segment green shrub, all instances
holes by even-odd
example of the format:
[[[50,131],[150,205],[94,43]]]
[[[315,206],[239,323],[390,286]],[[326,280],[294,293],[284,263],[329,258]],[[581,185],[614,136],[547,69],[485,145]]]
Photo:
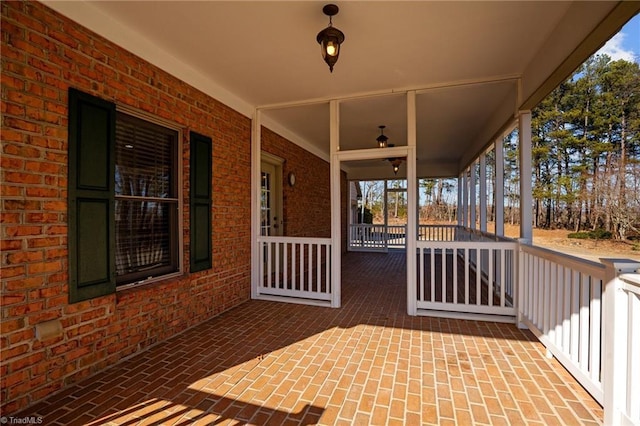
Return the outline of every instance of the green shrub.
[[[594,239],[598,240],[607,239],[612,239],[612,233],[600,228],[593,231],[584,231],[572,233],[568,233],[568,238],[579,239]]]
[[[577,239],[588,239],[589,237],[589,233],[587,232],[576,232],[574,233],[570,233],[568,234],[568,238]]]
[[[600,228],[590,232],[590,238],[595,239],[611,239],[612,237],[612,233],[603,229]]]

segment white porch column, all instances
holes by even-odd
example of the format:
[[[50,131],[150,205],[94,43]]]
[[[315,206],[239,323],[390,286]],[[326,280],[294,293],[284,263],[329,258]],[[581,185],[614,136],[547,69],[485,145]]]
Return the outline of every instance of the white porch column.
[[[502,137],[495,141],[495,207],[495,235],[504,236],[504,146]]]
[[[341,306],[341,240],[342,236],[341,229],[341,191],[340,160],[337,154],[339,150],[339,104],[337,100],[332,100],[329,105],[330,109],[330,177],[331,221],[331,237],[332,241],[331,250],[331,306],[337,308]]]
[[[258,287],[260,280],[259,273],[261,258],[261,253],[259,245],[257,241],[260,235],[260,202],[261,180],[261,110],[255,109],[252,123],[251,146],[251,298],[256,299]]]
[[[469,203],[469,169],[465,169],[463,173],[463,194],[462,211],[463,217],[462,215],[463,221],[462,226],[467,227],[469,226],[469,207],[468,209]]]
[[[457,199],[457,226],[463,226],[463,194],[464,182],[463,175],[462,173],[458,176]]]
[[[480,230],[486,232],[487,230],[487,185],[486,162],[486,153],[482,153],[479,159],[480,198],[480,202],[479,211]]]
[[[520,238],[530,244],[532,241],[532,208],[533,204],[532,191],[532,154],[531,149],[532,145],[531,128],[531,111],[521,111],[519,115],[519,152],[520,174]]]
[[[416,315],[417,311],[417,303],[416,286],[417,278],[416,271],[417,261],[416,257],[418,228],[417,211],[418,213],[418,190],[416,156],[417,134],[416,101],[416,94],[414,90],[407,92],[407,144],[408,148],[407,163],[407,199],[408,205],[407,230],[405,239],[406,243],[407,257],[407,309],[408,315]]]
[[[470,189],[470,228],[475,230],[477,228],[476,221],[477,223],[476,202],[477,197],[476,188],[476,160],[470,165],[470,181],[469,185]]]

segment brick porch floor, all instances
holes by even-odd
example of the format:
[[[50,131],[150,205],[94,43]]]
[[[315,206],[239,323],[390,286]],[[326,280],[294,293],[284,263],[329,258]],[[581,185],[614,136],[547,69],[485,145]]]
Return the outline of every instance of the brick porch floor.
[[[531,334],[505,324],[406,316],[405,259],[403,254],[348,254],[343,258],[343,308],[335,309],[260,301],[251,301],[152,348],[50,398],[18,415],[43,416],[46,425],[99,424],[119,425],[266,424],[362,424],[602,424],[602,409],[554,359],[546,359],[543,348]]]

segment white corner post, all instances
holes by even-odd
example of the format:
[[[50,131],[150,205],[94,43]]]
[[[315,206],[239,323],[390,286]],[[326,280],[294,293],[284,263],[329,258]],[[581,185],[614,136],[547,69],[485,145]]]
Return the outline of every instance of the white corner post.
[[[406,240],[407,260],[407,307],[408,315],[417,315],[417,302],[416,287],[417,277],[416,273],[417,261],[416,257],[417,247],[418,223],[417,217],[418,207],[417,197],[418,191],[416,156],[417,135],[416,102],[416,94],[414,90],[407,92],[407,144],[408,148],[407,159],[407,193],[408,211]]]
[[[251,144],[251,255],[251,299],[257,298],[260,279],[260,273],[261,253],[258,241],[260,233],[260,220],[261,162],[261,111],[257,108],[254,112],[252,123]]]
[[[640,262],[627,259],[599,259],[606,266],[603,295],[603,346],[602,374],[604,421],[604,425],[640,424],[640,367],[638,363],[640,350],[640,342],[638,336],[640,325]]]
[[[521,111],[519,114],[519,152],[520,174],[520,204],[519,208],[520,212],[520,239],[527,244],[532,244],[532,208],[533,204],[532,191],[532,156],[531,111]]]
[[[470,228],[474,230],[477,229],[477,215],[476,211],[477,205],[477,193],[476,189],[477,177],[477,169],[476,171],[477,160],[474,160],[469,169],[470,171],[470,179],[469,183],[470,197],[470,219],[469,217],[470,224]]]
[[[479,186],[480,196],[479,200],[480,204],[479,209],[479,225],[481,231],[486,232],[487,230],[487,184],[486,161],[486,152],[482,153],[479,159]]]
[[[341,305],[341,241],[342,236],[341,229],[341,189],[340,160],[338,153],[340,149],[339,144],[339,103],[336,99],[329,102],[330,116],[330,189],[331,211],[331,278],[331,307],[338,309]]]
[[[495,201],[495,235],[504,236],[504,145],[503,138],[498,138],[495,142]]]

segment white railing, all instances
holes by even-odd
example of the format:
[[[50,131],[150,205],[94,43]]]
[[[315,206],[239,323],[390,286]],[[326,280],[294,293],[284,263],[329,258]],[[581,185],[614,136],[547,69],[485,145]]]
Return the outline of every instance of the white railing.
[[[418,265],[416,291],[418,313],[439,316],[468,317],[490,320],[516,318],[518,323],[529,328],[556,358],[604,408],[606,424],[621,424],[640,425],[640,261],[602,261],[609,266],[456,225],[420,225],[417,233]],[[395,244],[405,246],[406,227],[387,229],[382,225],[370,226],[369,238],[389,245],[388,236],[392,234]],[[367,234],[360,231],[359,236],[366,239]],[[360,242],[364,247],[376,244]]]
[[[331,238],[275,237],[261,236],[258,240],[263,258],[260,267],[260,281],[257,291],[260,296],[273,296],[321,301],[331,301]]]
[[[360,224],[351,224],[349,227],[349,249],[361,251],[387,251],[387,233],[384,225]]]
[[[407,225],[388,225],[386,230],[387,234],[387,248],[400,248],[404,249],[406,247],[406,243]]]
[[[518,242],[514,241],[493,242],[445,241],[418,241],[417,309],[445,316],[444,312],[455,312],[459,314],[480,314],[500,316],[513,320],[515,315],[514,298],[515,262]],[[493,320],[501,320],[497,316]]]
[[[455,225],[419,225],[418,240],[423,241],[456,241],[456,234],[458,229],[463,229],[462,227]]]
[[[640,425],[640,262],[602,259],[607,266],[606,275],[606,285],[604,303],[604,360],[603,364],[605,424]]]
[[[531,330],[545,346],[578,380],[598,402],[602,403],[603,397],[601,368],[602,350],[602,298],[605,269],[604,265],[588,261],[538,247],[521,244],[520,257],[520,277],[519,320]]]
[[[389,248],[406,248],[407,225],[359,224],[351,224],[349,227],[349,249],[360,251],[385,251]],[[423,241],[450,241],[471,240],[471,236],[465,239],[460,234],[467,234],[466,228],[455,225],[420,225],[418,231],[418,240]]]

